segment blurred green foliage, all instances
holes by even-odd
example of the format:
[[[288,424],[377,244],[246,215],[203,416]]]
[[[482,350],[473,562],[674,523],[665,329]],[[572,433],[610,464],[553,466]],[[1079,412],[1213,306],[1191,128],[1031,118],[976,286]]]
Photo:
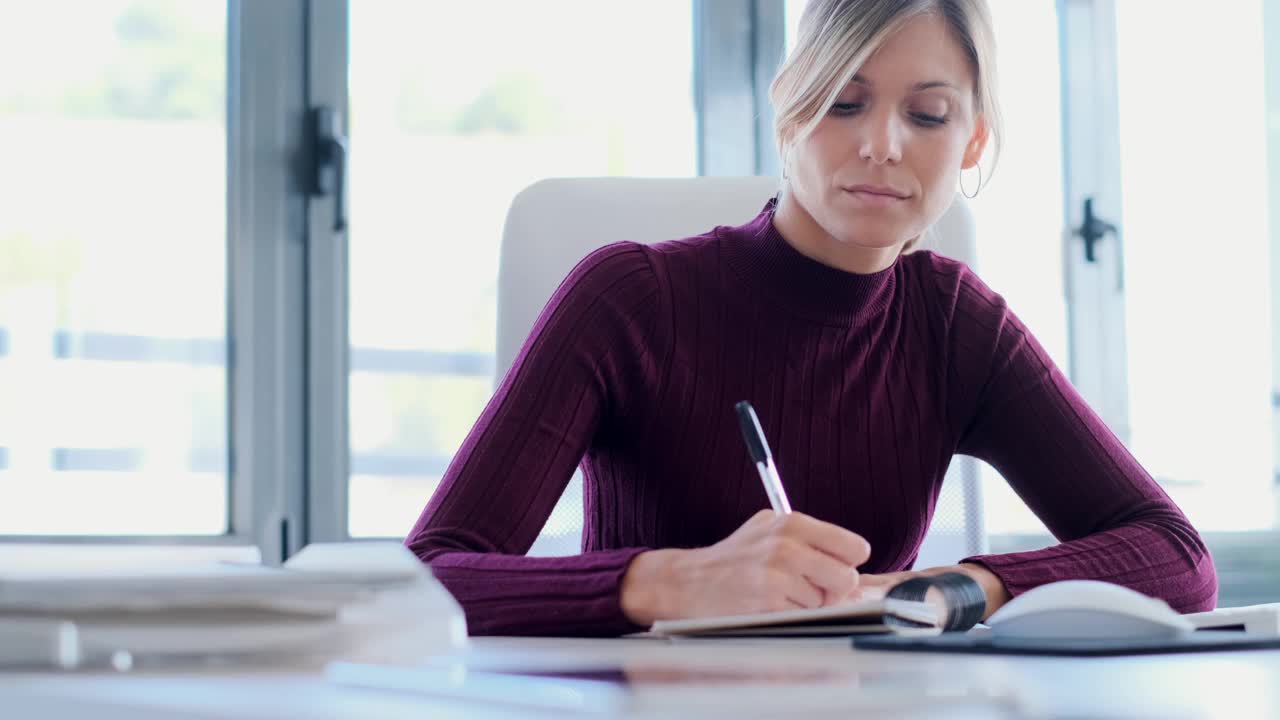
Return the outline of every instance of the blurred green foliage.
[[[443,104],[433,90],[430,76],[423,72],[408,72],[404,73],[396,110],[398,125],[409,132],[464,135],[491,133],[514,135],[547,134],[562,131],[567,127],[565,115],[535,74],[517,71],[505,71],[498,74],[476,94],[461,104]]]
[[[136,0],[125,7],[113,22],[105,56],[83,64],[84,74],[48,92],[49,88],[28,89],[16,93],[0,94],[0,112],[13,113],[51,112],[64,116],[180,120],[190,119],[223,121],[226,101],[226,23],[216,26],[200,23],[183,12],[182,6],[165,0]]]
[[[80,272],[83,261],[83,248],[78,239],[68,235],[60,234],[37,240],[28,232],[19,228],[0,234],[0,297],[9,288],[22,286],[43,285],[52,287],[56,297],[66,299],[72,279]],[[57,322],[66,322],[70,313],[65,300],[57,303]],[[22,309],[0,306],[0,322]]]

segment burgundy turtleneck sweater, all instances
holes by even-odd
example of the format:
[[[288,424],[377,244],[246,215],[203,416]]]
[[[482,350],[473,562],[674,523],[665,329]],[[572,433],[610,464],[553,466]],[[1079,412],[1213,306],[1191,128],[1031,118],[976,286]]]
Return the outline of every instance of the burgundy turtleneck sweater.
[[[1216,603],[1217,579],[1208,550],[1183,514],[1084,401],[1005,302],[962,264],[924,251],[903,255],[889,269],[870,275],[848,274],[805,257],[785,242],[772,223],[773,201],[751,222],[661,244],[616,243],[595,251],[577,265],[552,297],[516,360],[458,452],[406,542],[462,605],[472,634],[615,635],[640,630],[621,611],[618,591],[631,559],[647,549],[704,547],[720,540],[769,503],[740,436],[733,404],[748,399],[757,410],[794,509],[862,534],[873,550],[863,574],[911,569],[927,529],[948,463],[959,452],[991,463],[1062,543],[1037,551],[967,558],[995,572],[1014,596],[1041,584],[1064,579],[1105,579],[1163,599],[1182,612],[1212,609]],[[525,556],[578,464],[585,474],[583,554],[556,558]]]

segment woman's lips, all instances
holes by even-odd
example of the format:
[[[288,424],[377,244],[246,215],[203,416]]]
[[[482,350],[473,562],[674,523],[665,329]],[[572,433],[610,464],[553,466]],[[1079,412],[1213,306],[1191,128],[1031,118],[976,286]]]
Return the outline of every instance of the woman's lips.
[[[887,207],[894,206],[906,200],[909,196],[889,188],[862,185],[843,189],[858,201],[876,207]]]

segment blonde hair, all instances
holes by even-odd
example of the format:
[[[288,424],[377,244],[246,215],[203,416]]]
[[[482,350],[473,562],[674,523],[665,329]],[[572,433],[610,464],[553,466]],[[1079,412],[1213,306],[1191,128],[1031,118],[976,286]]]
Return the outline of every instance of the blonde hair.
[[[775,114],[775,142],[785,169],[790,147],[807,138],[871,54],[891,35],[913,18],[932,13],[944,19],[969,61],[974,75],[975,104],[990,134],[992,151],[991,169],[983,175],[989,177],[999,157],[1002,134],[1001,113],[996,99],[995,42],[987,0],[809,0],[800,20],[796,44],[780,68],[769,90]]]

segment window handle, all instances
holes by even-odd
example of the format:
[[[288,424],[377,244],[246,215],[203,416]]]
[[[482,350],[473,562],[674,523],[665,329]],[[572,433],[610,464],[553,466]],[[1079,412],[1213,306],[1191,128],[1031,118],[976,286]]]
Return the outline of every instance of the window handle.
[[[334,194],[334,232],[345,232],[347,224],[345,205],[345,192],[347,153],[347,139],[342,130],[339,115],[332,107],[320,106],[310,110],[309,115],[312,143],[313,168],[311,182],[311,196],[323,197]]]
[[[1107,233],[1114,233],[1116,229],[1114,225],[1096,216],[1093,211],[1093,197],[1085,197],[1084,202],[1084,215],[1082,225],[1075,230],[1075,234],[1081,237],[1084,241],[1085,261],[1092,263],[1097,262],[1095,246]]]
[[[1120,242],[1120,235],[1115,225],[1099,217],[1093,211],[1093,197],[1085,197],[1083,207],[1083,221],[1080,227],[1075,229],[1072,234],[1083,238],[1085,261],[1089,263],[1097,263],[1096,244],[1108,234],[1112,235],[1116,242],[1117,271],[1116,290],[1123,290],[1124,280],[1123,252]]]

